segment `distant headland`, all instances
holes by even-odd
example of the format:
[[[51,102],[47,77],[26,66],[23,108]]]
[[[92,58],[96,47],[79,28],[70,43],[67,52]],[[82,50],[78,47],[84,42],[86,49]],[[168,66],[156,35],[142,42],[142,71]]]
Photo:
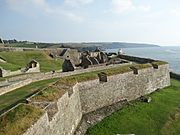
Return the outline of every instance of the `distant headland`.
[[[78,49],[80,51],[91,50],[89,51],[93,50],[98,47],[102,49],[103,50],[108,49],[125,48],[130,48],[147,47],[159,47],[158,45],[150,44],[140,43],[136,43],[118,42],[78,42],[80,43],[75,42],[57,43],[49,43],[39,42],[23,41],[19,41],[15,39],[11,39],[13,40],[3,40],[4,46],[7,47],[18,47],[35,48],[67,48]]]

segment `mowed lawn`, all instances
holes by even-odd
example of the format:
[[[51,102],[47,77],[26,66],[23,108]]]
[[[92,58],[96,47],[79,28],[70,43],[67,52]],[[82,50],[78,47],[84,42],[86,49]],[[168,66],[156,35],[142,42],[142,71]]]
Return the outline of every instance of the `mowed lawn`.
[[[49,55],[42,51],[23,51],[21,52],[0,52],[0,57],[4,59],[7,63],[0,62],[0,66],[7,70],[11,70],[14,71],[24,67],[26,67],[26,66],[30,61],[34,59],[40,63],[40,68],[41,72],[46,72],[54,70],[61,70],[62,60],[56,60],[48,56]]]
[[[120,110],[114,113],[110,116],[106,118],[102,121],[93,127],[89,128],[86,134],[87,135],[107,135],[126,134],[147,135],[180,135],[180,81],[175,80],[171,79],[172,86],[165,88],[150,95],[152,97],[152,101],[149,103],[145,103],[137,101],[133,101],[131,105],[128,105],[124,107]]]

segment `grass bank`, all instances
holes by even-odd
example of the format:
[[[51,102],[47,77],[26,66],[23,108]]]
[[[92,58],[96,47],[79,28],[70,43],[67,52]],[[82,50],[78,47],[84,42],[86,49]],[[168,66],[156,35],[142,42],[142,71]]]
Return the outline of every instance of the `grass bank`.
[[[59,70],[61,69],[62,61],[59,60],[57,61],[48,56],[45,52],[39,51],[23,51],[21,52],[0,52],[0,57],[4,59],[8,63],[4,63],[0,62],[0,66],[7,70],[11,70],[14,71],[24,67],[33,59],[34,59],[40,63],[40,68],[41,72],[46,72],[54,70]]]
[[[0,134],[3,135],[20,135],[26,131],[33,123],[39,119],[39,118],[43,113],[43,111],[39,109],[35,108],[29,105],[21,104],[14,109],[7,113],[1,117],[0,118]]]
[[[152,98],[152,102],[148,103],[145,103],[137,101],[133,101],[131,105],[126,105],[123,109],[118,111],[114,113],[110,116],[106,118],[102,121],[96,125],[88,129],[86,135],[105,135],[126,134],[147,135],[170,135],[174,134],[175,135],[180,134],[180,81],[178,81],[173,79],[171,80],[172,86],[163,89],[159,91],[157,91],[150,95]]]
[[[48,86],[50,84],[57,81],[59,79],[48,79],[50,80],[45,80],[33,83],[30,84],[21,88],[17,89],[13,91],[0,96],[0,114],[14,106],[19,103],[24,102],[25,102],[26,98]]]

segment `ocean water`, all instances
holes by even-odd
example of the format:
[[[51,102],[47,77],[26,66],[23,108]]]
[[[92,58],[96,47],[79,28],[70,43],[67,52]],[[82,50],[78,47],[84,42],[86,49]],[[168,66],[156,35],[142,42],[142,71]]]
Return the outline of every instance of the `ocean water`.
[[[167,61],[170,65],[170,71],[172,71],[176,73],[180,73],[180,45],[178,48],[177,46],[175,47],[170,46],[172,47],[167,46],[169,47],[150,47],[134,48],[123,48],[123,52],[128,55],[143,57],[150,58],[154,59]],[[108,52],[118,52],[119,49],[107,49],[109,50],[105,50]]]

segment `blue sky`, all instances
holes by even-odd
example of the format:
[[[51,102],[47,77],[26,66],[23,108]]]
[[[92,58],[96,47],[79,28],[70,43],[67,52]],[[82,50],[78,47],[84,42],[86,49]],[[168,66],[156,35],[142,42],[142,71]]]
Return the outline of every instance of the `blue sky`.
[[[139,43],[152,43],[162,45],[180,45],[180,0],[1,0],[0,5],[0,37],[7,39],[15,38],[19,40],[41,41],[46,42],[71,42],[106,41],[138,42]]]

